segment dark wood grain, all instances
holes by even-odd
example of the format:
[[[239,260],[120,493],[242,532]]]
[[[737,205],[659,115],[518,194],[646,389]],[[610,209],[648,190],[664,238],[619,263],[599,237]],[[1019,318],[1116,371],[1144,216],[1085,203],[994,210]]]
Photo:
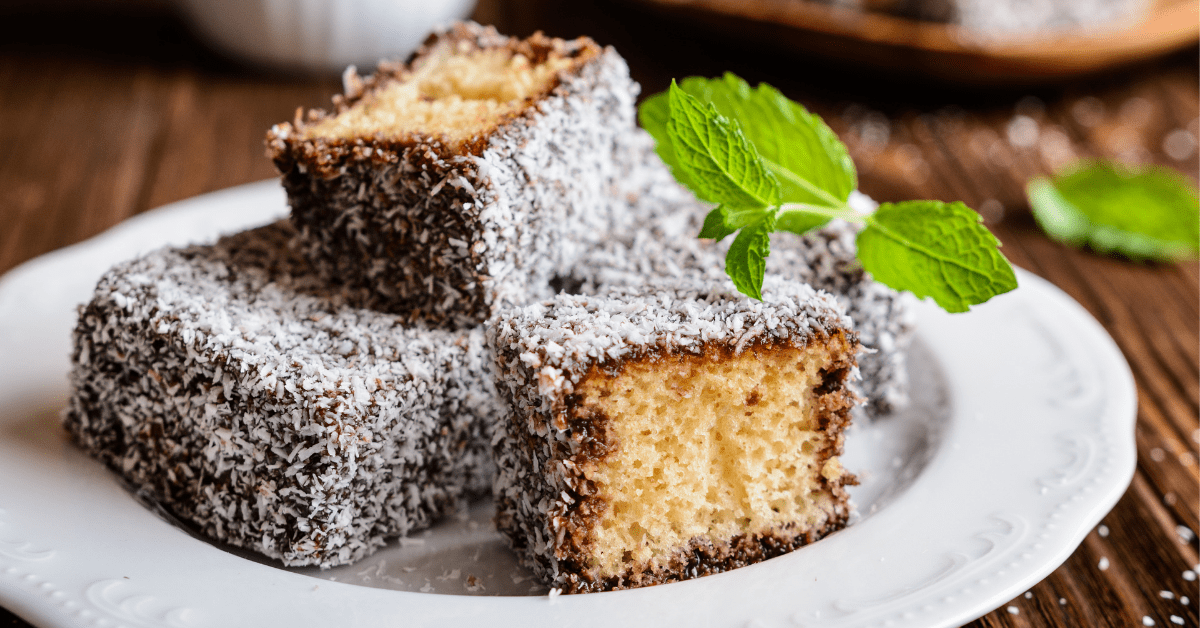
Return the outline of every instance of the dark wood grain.
[[[1013,262],[1053,282],[1082,304],[1112,335],[1133,369],[1139,398],[1136,433],[1139,462],[1130,489],[1066,563],[1029,591],[969,625],[973,627],[1131,627],[1149,617],[1158,626],[1197,626],[1200,583],[1183,577],[1200,559],[1195,541],[1182,541],[1178,530],[1200,528],[1200,270],[1196,264],[1139,264],[1065,247],[1045,239],[1031,219],[1022,188],[1030,177],[1054,171],[1076,157],[1102,156],[1172,166],[1196,178],[1199,163],[1194,149],[1178,160],[1164,153],[1163,140],[1176,128],[1200,135],[1197,50],[1099,78],[1049,87],[979,90],[904,78],[729,42],[712,32],[693,30],[627,4],[574,0],[569,11],[548,0],[516,2],[483,1],[475,16],[512,34],[527,35],[538,29],[560,36],[588,35],[619,48],[648,94],[663,89],[673,77],[734,71],[752,81],[767,81],[824,116],[847,143],[858,166],[863,190],[881,201],[920,197],[965,201],[983,212]],[[161,4],[147,2],[58,3],[47,9],[31,2],[0,9],[0,273],[40,254],[86,239],[139,212],[182,198],[273,176],[261,143],[267,126],[291,118],[296,106],[322,106],[340,85],[336,77],[280,76],[243,68],[209,51]],[[1040,141],[1028,143],[1009,129],[1019,115],[1033,121]],[[0,626],[25,624],[0,608]]]

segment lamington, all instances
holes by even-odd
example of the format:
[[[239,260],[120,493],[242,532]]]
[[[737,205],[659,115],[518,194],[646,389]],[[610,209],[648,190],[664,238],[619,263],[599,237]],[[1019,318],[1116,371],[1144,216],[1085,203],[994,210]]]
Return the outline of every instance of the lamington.
[[[384,544],[385,539],[419,530],[469,496],[488,493],[494,472],[489,449],[492,427],[502,411],[492,383],[490,358],[481,329],[454,331],[409,324],[404,317],[350,307],[354,297],[328,285],[289,245],[296,232],[283,222],[220,239],[215,245],[163,249],[114,267],[101,279],[90,302],[81,308],[74,334],[72,393],[63,417],[66,429],[78,444],[122,476],[133,489],[214,540],[254,550],[289,565],[333,566],[354,561]]]
[[[803,282],[834,295],[851,319],[864,351],[857,360],[863,377],[853,385],[867,401],[864,410],[869,417],[882,417],[908,406],[907,357],[914,326],[913,316],[902,295],[872,279],[857,263],[855,241],[858,230],[854,225],[836,219],[825,226],[801,237],[788,233],[773,234],[765,273]],[[685,199],[661,184],[639,199],[638,209],[647,217],[639,226],[612,235],[605,243],[591,248],[577,263],[564,270],[554,284],[563,291],[592,295],[614,286],[639,286],[661,277],[680,277],[717,283],[725,282],[724,260],[731,237],[720,243],[697,238],[705,211],[689,193]],[[851,201],[866,211],[871,208],[870,200],[856,193]]]
[[[559,269],[574,262],[587,247],[634,220],[627,201],[631,181],[637,181],[645,153],[635,132],[634,101],[638,91],[621,56],[587,38],[563,40],[537,34],[523,40],[501,36],[492,28],[462,22],[431,36],[408,63],[382,62],[373,75],[362,78],[351,67],[344,77],[344,95],[334,98],[334,112],[312,110],[268,131],[268,150],[282,176],[299,235],[297,246],[323,276],[368,291],[368,306],[449,327],[467,327],[481,323],[503,305],[551,296],[549,281]]]
[[[497,526],[523,563],[546,583],[569,594],[646,586],[718,573],[783,554],[843,527],[850,513],[844,486],[855,480],[839,463],[844,431],[857,398],[847,385],[854,375],[858,341],[836,300],[803,284],[769,277],[761,303],[732,292],[732,285],[676,280],[637,287],[614,288],[595,295],[558,295],[551,300],[502,312],[488,325],[488,339],[495,352],[498,392],[509,401],[510,412],[495,434]]]

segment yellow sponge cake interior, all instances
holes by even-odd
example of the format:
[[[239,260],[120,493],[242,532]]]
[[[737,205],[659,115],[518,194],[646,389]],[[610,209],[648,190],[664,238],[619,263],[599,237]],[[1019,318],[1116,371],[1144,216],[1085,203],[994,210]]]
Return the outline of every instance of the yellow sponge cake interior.
[[[535,46],[541,40],[552,43],[557,41],[536,36],[516,45],[481,48],[466,40],[442,39],[425,52],[393,80],[384,81],[340,113],[306,126],[301,137],[347,139],[380,137],[385,139],[402,140],[411,136],[440,137],[447,143],[456,144],[489,131],[557,86],[560,72],[570,69],[583,60],[577,55],[570,55],[560,46]]]
[[[829,514],[829,482],[838,483],[843,471],[829,450],[840,451],[841,430],[826,430],[829,415],[818,397],[831,365],[842,362],[849,348],[843,336],[835,336],[826,344],[797,348],[789,346],[761,347],[736,355],[679,355],[656,361],[645,360],[627,363],[617,377],[592,376],[581,383],[582,404],[609,418],[605,431],[617,448],[590,475],[607,507],[592,530],[591,556],[600,577],[609,577],[635,568],[655,571],[679,549],[698,539],[718,545],[740,535],[784,534],[822,527]]]

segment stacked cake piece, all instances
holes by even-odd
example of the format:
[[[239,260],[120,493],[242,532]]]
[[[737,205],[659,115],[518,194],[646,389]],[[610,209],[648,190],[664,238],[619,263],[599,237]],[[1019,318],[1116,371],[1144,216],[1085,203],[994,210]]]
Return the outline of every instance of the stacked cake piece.
[[[371,292],[371,306],[440,324],[467,326],[481,324],[502,305],[551,296],[549,279],[611,230],[633,222],[625,196],[636,187],[645,155],[644,142],[633,138],[635,86],[622,59],[611,49],[603,49],[587,38],[565,41],[537,35],[525,40],[504,38],[491,29],[461,24],[429,42],[409,65],[383,63],[376,74],[363,80],[351,71],[345,76],[346,96],[337,99],[335,113],[315,112],[271,129],[267,142],[289,194],[293,220],[301,232],[300,247],[324,276]]]
[[[474,24],[460,24],[430,38],[408,64],[383,64],[373,77],[348,73],[334,112],[313,111],[271,129],[267,142],[288,193],[292,219],[199,246],[162,250],[113,268],[101,281],[76,327],[72,397],[64,421],[75,440],[144,493],[211,537],[298,565],[334,566],[359,559],[386,541],[426,526],[461,500],[494,488],[498,527],[525,563],[547,582],[570,592],[609,590],[691,578],[766,559],[844,526],[849,511],[844,485],[854,481],[837,463],[850,411],[862,390],[879,411],[903,402],[901,348],[906,332],[895,297],[852,268],[848,228],[836,226],[785,247],[781,277],[769,279],[762,302],[738,296],[721,271],[722,248],[693,238],[705,209],[673,181],[647,134],[634,127],[635,86],[618,54],[587,39],[511,39]],[[885,363],[881,383],[855,388],[860,336]]]

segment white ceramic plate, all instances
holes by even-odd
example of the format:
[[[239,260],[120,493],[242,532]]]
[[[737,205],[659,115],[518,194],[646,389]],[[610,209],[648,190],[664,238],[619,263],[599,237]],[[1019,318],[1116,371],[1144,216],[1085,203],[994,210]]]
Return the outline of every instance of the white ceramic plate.
[[[963,315],[948,315],[925,303],[917,306],[919,338],[912,374],[918,392],[913,409],[889,420],[855,427],[844,463],[867,479],[854,495],[863,517],[848,529],[792,554],[725,574],[647,589],[550,598],[519,569],[489,526],[486,502],[405,543],[395,543],[361,564],[328,571],[288,570],[207,543],[138,502],[112,474],[68,443],[58,425],[58,414],[67,394],[69,339],[76,305],[88,299],[95,281],[112,263],[167,243],[200,241],[283,215],[287,207],[277,182],[263,182],[198,197],[137,217],[88,242],[33,260],[0,279],[0,604],[43,626],[371,626],[468,625],[513,626],[669,625],[690,626],[956,627],[1022,593],[1061,564],[1121,495],[1133,474],[1135,397],[1131,373],[1113,342],[1084,310],[1057,289],[1028,273],[1019,273],[1021,288]]]

